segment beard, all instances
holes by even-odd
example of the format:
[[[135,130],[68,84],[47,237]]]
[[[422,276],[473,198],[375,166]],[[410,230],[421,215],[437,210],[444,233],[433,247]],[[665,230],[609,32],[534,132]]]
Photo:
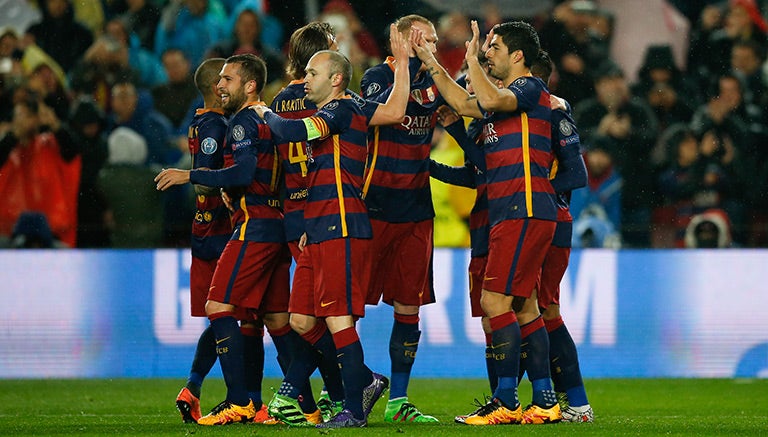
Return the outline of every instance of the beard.
[[[245,93],[240,89],[235,92],[230,94],[228,98],[226,103],[222,106],[225,112],[232,114],[238,111],[242,107],[246,100]]]

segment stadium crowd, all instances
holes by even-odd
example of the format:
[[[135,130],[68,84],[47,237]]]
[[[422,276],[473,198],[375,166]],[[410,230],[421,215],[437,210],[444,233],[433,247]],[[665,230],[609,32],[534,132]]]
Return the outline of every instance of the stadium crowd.
[[[629,48],[642,60],[634,72],[611,56],[628,23],[620,13],[622,1],[549,1],[532,16],[523,1],[503,9],[490,2],[473,13],[436,8],[428,1],[382,1],[374,5],[342,0],[269,2],[265,0],[105,0],[98,2],[75,2],[68,0],[27,0],[12,8],[7,2],[0,21],[0,191],[7,204],[0,216],[2,246],[85,247],[184,247],[190,244],[188,224],[195,210],[191,188],[177,187],[161,194],[153,193],[147,177],[163,166],[190,166],[186,146],[187,126],[201,102],[191,77],[202,59],[252,52],[265,60],[269,74],[262,98],[268,102],[291,80],[285,72],[287,38],[292,31],[314,18],[333,25],[340,49],[354,64],[351,89],[357,91],[364,71],[382,61],[387,52],[386,25],[396,17],[414,12],[434,20],[438,34],[438,57],[452,76],[460,71],[470,18],[478,19],[483,30],[508,19],[524,18],[536,27],[557,68],[549,88],[572,104],[589,172],[589,185],[574,192],[572,209],[575,219],[574,244],[578,247],[768,247],[768,183],[766,91],[766,25],[763,2],[752,0],[665,1],[667,22],[678,16],[688,23],[682,45],[639,42]],[[436,213],[435,240],[436,246],[468,246],[468,218],[474,192],[431,182]],[[435,157],[457,166],[464,160],[460,151],[439,126],[433,140]],[[39,213],[45,220],[30,221],[30,213]]]

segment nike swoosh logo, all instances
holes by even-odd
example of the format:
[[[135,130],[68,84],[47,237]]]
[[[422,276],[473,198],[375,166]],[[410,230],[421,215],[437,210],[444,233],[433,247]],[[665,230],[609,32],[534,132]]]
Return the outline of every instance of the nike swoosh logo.
[[[507,346],[511,343],[509,342],[505,342],[507,343],[503,343],[496,345],[492,345],[491,347],[495,349],[496,348],[500,348],[506,346]]]
[[[215,343],[218,345],[219,344],[231,338],[231,336],[229,336],[221,339],[217,339]]]
[[[334,301],[328,302],[322,302],[321,300],[320,306],[324,308],[325,307],[329,306],[335,303],[336,301],[335,299]]]
[[[482,279],[485,281],[495,280],[499,278],[497,277],[490,277],[486,276]]]
[[[414,346],[418,346],[419,342],[405,342],[404,341],[403,346],[408,347]]]

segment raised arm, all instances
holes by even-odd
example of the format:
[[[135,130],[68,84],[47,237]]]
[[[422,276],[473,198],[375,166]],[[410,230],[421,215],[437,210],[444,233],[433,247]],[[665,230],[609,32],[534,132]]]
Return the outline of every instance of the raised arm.
[[[412,28],[410,41],[419,59],[423,62],[435,83],[441,95],[445,98],[446,102],[460,114],[475,118],[482,118],[483,114],[477,104],[476,98],[451,78],[443,66],[439,64],[434,55],[429,49],[422,33],[418,29]]]
[[[409,73],[409,56],[411,49],[410,44],[397,29],[396,24],[390,24],[390,44],[395,60],[394,80],[391,92],[385,103],[378,106],[369,124],[377,126],[401,123],[404,119],[409,96],[411,80]]]
[[[471,25],[473,35],[472,40],[466,43],[467,47],[467,53],[465,57],[468,67],[468,73],[477,99],[477,103],[483,110],[492,112],[499,111],[510,112],[516,110],[518,106],[518,101],[516,95],[511,91],[504,87],[500,87],[497,79],[489,77],[485,68],[481,64],[478,56],[480,52],[479,33],[479,28],[476,20],[472,20]],[[490,32],[483,46],[486,49],[494,49],[493,36],[493,31]]]

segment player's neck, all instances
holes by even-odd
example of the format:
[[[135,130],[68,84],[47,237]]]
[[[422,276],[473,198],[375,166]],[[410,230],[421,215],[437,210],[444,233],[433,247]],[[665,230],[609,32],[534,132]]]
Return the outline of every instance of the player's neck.
[[[527,76],[528,77],[532,76],[529,68],[525,67],[523,68],[515,69],[511,70],[507,78],[504,82],[504,87],[508,87],[516,80],[521,77]]]
[[[249,99],[239,108],[238,112],[251,106],[256,105],[263,104],[263,103],[260,98],[261,97],[257,95],[255,96],[249,96]]]
[[[318,108],[321,108],[332,101],[335,100],[342,98],[344,95],[344,90],[340,90],[333,93],[328,96],[327,98],[320,102],[317,102],[316,104]]]

